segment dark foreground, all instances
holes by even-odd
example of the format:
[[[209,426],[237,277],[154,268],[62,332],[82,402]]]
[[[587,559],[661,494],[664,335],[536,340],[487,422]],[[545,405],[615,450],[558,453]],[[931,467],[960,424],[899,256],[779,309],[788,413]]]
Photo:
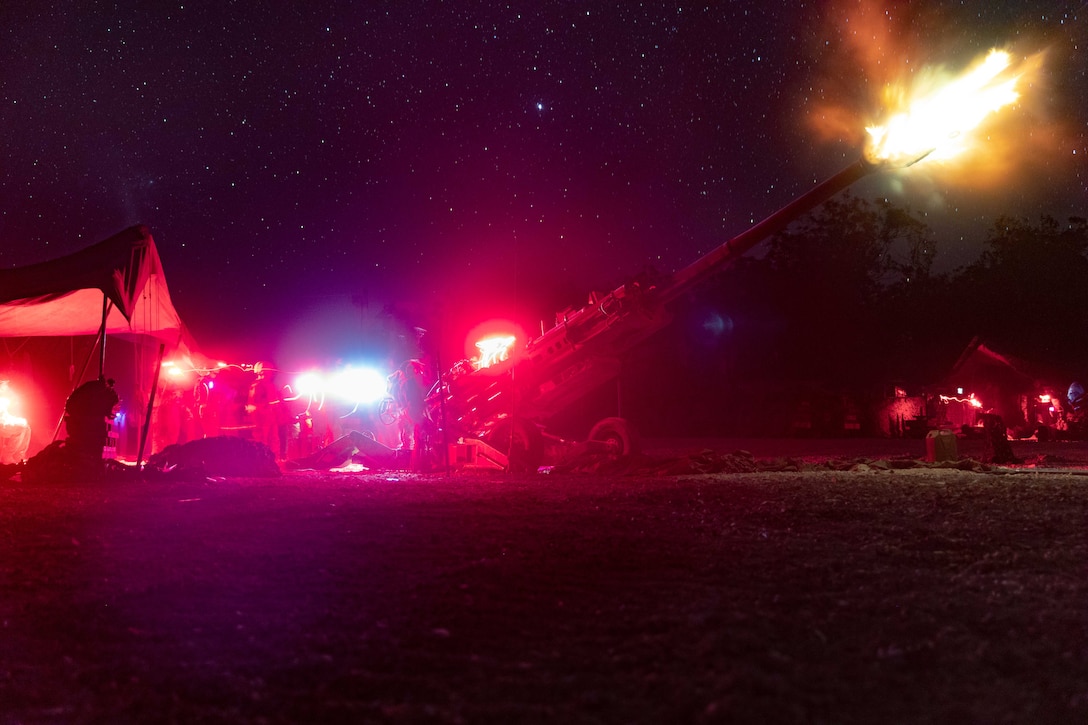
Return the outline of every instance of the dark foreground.
[[[0,723],[141,722],[748,722],[905,723],[1084,722],[1088,712],[1088,477],[1074,466],[1064,471],[859,470],[650,477],[645,475],[431,476],[302,473],[270,481],[240,480],[30,488],[16,482],[0,483]]]

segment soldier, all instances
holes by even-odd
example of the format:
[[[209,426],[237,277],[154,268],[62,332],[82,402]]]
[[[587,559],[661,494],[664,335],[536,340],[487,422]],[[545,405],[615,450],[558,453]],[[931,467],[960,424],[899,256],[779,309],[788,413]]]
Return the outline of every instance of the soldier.
[[[254,425],[253,439],[269,447],[278,458],[282,460],[279,416],[283,407],[280,393],[273,380],[273,370],[270,362],[257,362],[253,369],[256,376],[249,389],[247,411],[251,414]]]
[[[409,449],[412,470],[419,470],[423,465],[422,456],[428,444],[434,425],[429,416],[425,400],[428,388],[426,380],[426,367],[420,360],[414,359],[408,361],[390,377],[391,395],[402,411],[401,426],[401,447]]]
[[[65,446],[73,460],[78,463],[90,465],[101,464],[103,457],[103,449],[107,443],[111,422],[115,416],[119,398],[114,389],[114,380],[101,378],[90,381],[76,388],[66,401],[64,418],[68,436]]]

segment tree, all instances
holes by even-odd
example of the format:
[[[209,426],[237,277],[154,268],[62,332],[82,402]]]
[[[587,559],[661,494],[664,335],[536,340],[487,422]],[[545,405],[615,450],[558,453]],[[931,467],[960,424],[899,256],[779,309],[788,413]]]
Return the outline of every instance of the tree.
[[[978,335],[1023,357],[1065,367],[1085,366],[1088,361],[1088,219],[1073,216],[1064,224],[1044,215],[1036,225],[1020,218],[1002,217],[995,222],[985,243],[985,250],[977,262],[961,271],[956,280],[960,305]]]
[[[931,273],[936,247],[928,228],[911,210],[898,207],[885,200],[870,202],[848,195],[831,200],[773,240],[766,260],[774,272],[775,306],[785,322],[786,335],[780,342],[788,352],[789,374],[820,379],[829,383],[875,381],[886,373],[881,361],[902,333],[903,314],[890,314],[889,300],[922,295],[935,284]]]

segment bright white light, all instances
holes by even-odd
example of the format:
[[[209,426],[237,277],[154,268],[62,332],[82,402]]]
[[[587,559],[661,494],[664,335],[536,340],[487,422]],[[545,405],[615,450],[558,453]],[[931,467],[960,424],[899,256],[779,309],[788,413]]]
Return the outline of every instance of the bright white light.
[[[371,368],[356,368],[348,367],[333,375],[328,382],[328,388],[331,393],[342,400],[360,405],[374,403],[384,398],[387,393],[387,378],[376,370]]]
[[[310,371],[300,374],[296,379],[296,391],[299,395],[309,397],[317,397],[325,391],[325,383],[322,377],[319,373]]]
[[[22,417],[13,415],[9,412],[9,408],[14,407],[12,398],[8,397],[7,386],[3,387],[5,394],[0,396],[0,424],[6,426],[25,427],[29,424],[26,419]]]
[[[974,66],[955,78],[945,78],[943,73],[923,71],[914,77],[915,87],[889,86],[885,91],[885,103],[894,113],[882,125],[869,127],[871,146],[869,152],[874,159],[887,159],[902,163],[921,160],[932,154],[932,158],[949,158],[969,147],[971,132],[991,114],[1018,100],[1021,94],[1015,89],[1023,71],[1007,72],[1014,60],[1009,52],[994,49]]]

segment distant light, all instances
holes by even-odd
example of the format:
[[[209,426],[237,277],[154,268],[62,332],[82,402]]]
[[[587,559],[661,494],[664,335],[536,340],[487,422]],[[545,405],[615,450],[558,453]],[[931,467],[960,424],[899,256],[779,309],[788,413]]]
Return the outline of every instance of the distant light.
[[[325,382],[319,373],[310,371],[300,374],[296,379],[296,389],[299,395],[311,397],[317,396],[323,393],[325,389]]]
[[[161,368],[165,371],[168,376],[175,377],[181,376],[185,371],[174,361],[168,360],[161,363]]]
[[[355,404],[367,404],[374,403],[387,396],[387,378],[374,368],[356,368],[348,367],[334,374],[328,381],[328,390],[337,397],[345,401]]]

